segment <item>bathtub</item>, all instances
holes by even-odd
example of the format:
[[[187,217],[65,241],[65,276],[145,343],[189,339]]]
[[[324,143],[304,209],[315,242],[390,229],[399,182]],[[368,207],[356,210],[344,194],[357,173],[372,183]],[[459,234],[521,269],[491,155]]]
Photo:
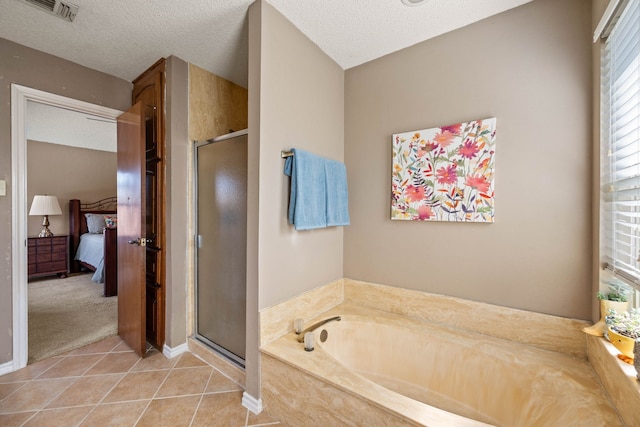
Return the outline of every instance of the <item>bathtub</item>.
[[[347,303],[338,306],[309,323],[336,315],[341,315],[341,320],[328,323],[315,331],[315,350],[306,352],[292,332],[262,347],[262,368],[263,402],[268,412],[287,424],[299,426],[330,425],[376,426],[381,425],[448,426],[617,426],[622,425],[596,375],[587,361],[498,338],[404,317]]]

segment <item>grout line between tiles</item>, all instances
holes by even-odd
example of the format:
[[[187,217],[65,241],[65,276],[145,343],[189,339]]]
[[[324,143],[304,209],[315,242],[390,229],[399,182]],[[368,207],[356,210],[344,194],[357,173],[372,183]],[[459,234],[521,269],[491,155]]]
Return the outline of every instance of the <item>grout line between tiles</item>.
[[[237,381],[213,365],[196,354],[190,352],[191,354],[202,361],[219,373],[236,384],[241,387],[242,390],[245,390],[245,387]]]
[[[21,427],[25,425],[39,413],[39,411],[35,411],[32,415],[31,417],[30,417],[21,424]]]
[[[81,376],[75,376],[56,378],[52,378],[48,380],[67,378],[75,378],[68,386],[63,389],[52,398],[47,401],[43,406],[43,408],[41,408],[33,415],[35,416],[41,412],[46,409],[46,407],[63,393],[75,383]],[[85,373],[87,372],[103,359],[106,355],[100,358],[93,364],[82,372]],[[31,381],[37,381],[39,376],[43,374],[44,372],[37,377]],[[60,359],[62,361],[68,357],[68,355]],[[61,362],[59,362],[53,365],[55,366]],[[90,414],[93,410],[89,412]],[[47,379],[43,379],[43,381]]]
[[[173,368],[171,368],[168,373],[163,380],[156,390],[154,394],[151,398],[146,406],[139,416],[134,424],[134,426],[138,424],[140,420],[144,415],[155,398],[159,391],[165,383],[169,377]],[[179,358],[176,362],[176,365],[179,361]],[[135,367],[139,361],[134,365]],[[131,369],[133,369],[133,365],[132,367]]]
[[[2,399],[0,399],[0,403],[1,403],[8,398],[13,394],[28,384],[31,381],[25,381],[21,386],[14,390]],[[15,381],[17,382],[9,383],[2,383],[5,384],[15,384],[20,382],[22,381]]]
[[[210,373],[206,383],[205,384],[204,389],[200,396],[200,398],[193,414],[191,420],[189,424],[189,427],[191,427],[199,410],[201,402],[202,402],[205,392],[213,375],[214,371],[213,368]]]
[[[95,404],[91,411],[77,424],[81,425],[96,409],[99,405],[103,404],[104,399],[114,390],[117,386],[132,370],[142,359],[140,356],[137,361],[131,366],[127,372],[121,373],[122,377],[106,392],[99,402]],[[111,350],[115,349],[120,343],[116,344]],[[110,352],[106,354],[114,354]],[[120,401],[116,403],[121,403]]]
[[[244,425],[245,427],[248,426],[249,418],[249,411],[250,410],[246,409],[245,420]]]

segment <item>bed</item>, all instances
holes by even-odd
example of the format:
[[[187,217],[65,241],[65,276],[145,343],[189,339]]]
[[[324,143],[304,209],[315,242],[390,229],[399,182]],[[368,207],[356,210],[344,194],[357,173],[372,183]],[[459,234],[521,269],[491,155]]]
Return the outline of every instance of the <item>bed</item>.
[[[69,201],[69,241],[71,265],[70,269],[72,273],[81,271],[83,267],[94,272],[92,280],[98,283],[104,283],[104,297],[117,296],[117,229],[116,225],[117,211],[117,197],[110,197],[95,202],[83,203],[76,198]]]

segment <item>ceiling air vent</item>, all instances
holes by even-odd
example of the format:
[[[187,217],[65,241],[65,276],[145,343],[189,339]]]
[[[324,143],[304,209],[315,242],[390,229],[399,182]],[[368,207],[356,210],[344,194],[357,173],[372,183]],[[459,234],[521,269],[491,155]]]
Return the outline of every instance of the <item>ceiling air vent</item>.
[[[47,12],[72,23],[75,18],[79,7],[66,1],[58,0],[19,0],[25,3],[36,7],[39,9]]]

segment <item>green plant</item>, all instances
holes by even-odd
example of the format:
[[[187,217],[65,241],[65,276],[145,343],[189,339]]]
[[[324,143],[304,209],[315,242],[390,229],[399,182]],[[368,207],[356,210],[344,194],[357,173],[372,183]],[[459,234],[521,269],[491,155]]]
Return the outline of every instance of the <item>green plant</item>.
[[[628,302],[627,296],[631,293],[631,287],[624,283],[620,281],[615,280],[607,283],[609,288],[609,293],[598,292],[596,297],[600,300],[605,300],[621,302]]]
[[[616,315],[615,310],[611,310],[611,314],[607,318],[607,323],[611,328],[613,330],[619,334],[635,340],[640,338],[640,309],[634,308],[629,311]]]

